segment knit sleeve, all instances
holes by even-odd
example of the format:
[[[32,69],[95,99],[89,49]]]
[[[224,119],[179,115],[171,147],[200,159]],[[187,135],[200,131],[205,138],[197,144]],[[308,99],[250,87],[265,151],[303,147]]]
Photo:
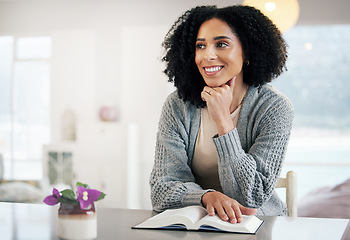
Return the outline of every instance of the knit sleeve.
[[[216,147],[218,156],[219,178],[225,193],[247,207],[260,208],[264,203],[270,199],[282,168],[282,164],[291,131],[294,114],[293,108],[289,101],[283,98],[278,98],[257,114],[252,132],[254,140],[250,148],[246,152],[242,147],[237,129],[235,129],[224,135],[213,139],[214,143]]]
[[[153,167],[150,178],[151,196],[152,206],[155,211],[162,211],[167,209],[183,207],[191,205],[200,205],[202,196],[206,191],[196,184],[195,180],[189,165],[188,146],[188,134],[186,116],[182,116],[181,110],[182,106],[177,104],[172,99],[168,99],[163,107],[158,129],[155,153],[155,158]]]

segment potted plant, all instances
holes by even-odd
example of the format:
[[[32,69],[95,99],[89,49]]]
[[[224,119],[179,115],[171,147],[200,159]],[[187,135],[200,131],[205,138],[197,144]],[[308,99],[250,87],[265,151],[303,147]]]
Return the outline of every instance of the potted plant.
[[[95,189],[90,189],[89,185],[78,182],[76,184],[77,189],[76,193],[70,189],[66,189],[60,192],[55,188],[53,188],[52,195],[47,196],[43,201],[48,205],[55,205],[61,203],[58,212],[58,237],[65,239],[93,239],[97,237],[97,223],[96,212],[94,202],[101,200],[107,195]]]

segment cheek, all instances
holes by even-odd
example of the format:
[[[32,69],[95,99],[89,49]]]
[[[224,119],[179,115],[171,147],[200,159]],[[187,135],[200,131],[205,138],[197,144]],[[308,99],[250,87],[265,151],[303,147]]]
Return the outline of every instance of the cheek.
[[[232,63],[235,67],[242,67],[243,63],[243,56],[240,54],[236,54],[238,53],[234,54],[233,54],[229,56],[228,61]]]
[[[200,68],[200,66],[201,60],[200,55],[196,54],[195,57],[195,62],[198,68]]]
[[[195,53],[195,61],[197,65],[199,59],[199,55],[197,51]]]

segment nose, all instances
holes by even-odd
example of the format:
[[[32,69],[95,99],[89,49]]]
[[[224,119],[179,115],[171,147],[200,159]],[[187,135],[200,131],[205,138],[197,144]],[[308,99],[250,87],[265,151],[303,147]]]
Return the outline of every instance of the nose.
[[[215,60],[217,57],[215,49],[213,47],[209,47],[205,49],[204,58],[204,60],[208,61]]]

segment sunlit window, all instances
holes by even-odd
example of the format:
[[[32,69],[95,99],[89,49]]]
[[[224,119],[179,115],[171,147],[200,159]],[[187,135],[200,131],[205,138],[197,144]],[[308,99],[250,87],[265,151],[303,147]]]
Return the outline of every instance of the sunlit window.
[[[0,37],[0,128],[0,152],[4,159],[4,179],[18,179],[25,180],[38,179],[42,178],[42,145],[48,143],[50,139],[50,73],[51,37],[41,37],[19,38],[9,36],[7,37]]]
[[[284,167],[283,174],[290,170],[296,171],[298,175],[298,192],[300,198],[312,189],[339,183],[350,177],[350,73],[350,25],[330,25],[326,26],[298,26],[285,33],[285,38],[289,46],[288,70],[272,84],[288,96],[295,108],[295,119],[294,128],[290,142]]]

